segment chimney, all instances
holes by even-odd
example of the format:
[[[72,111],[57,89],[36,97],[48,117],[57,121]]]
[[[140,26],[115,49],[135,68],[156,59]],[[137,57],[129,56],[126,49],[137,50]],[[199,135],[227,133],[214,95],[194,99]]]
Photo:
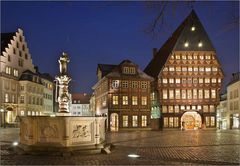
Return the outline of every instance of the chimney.
[[[153,48],[153,58],[157,55],[158,49],[157,48]]]

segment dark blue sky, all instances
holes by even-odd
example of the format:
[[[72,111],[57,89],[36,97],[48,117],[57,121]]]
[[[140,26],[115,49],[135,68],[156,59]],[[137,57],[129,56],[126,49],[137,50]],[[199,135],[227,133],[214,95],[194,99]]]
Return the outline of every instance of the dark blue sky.
[[[153,10],[149,10],[145,2],[1,2],[1,32],[11,32],[16,31],[18,27],[23,29],[33,61],[34,65],[39,66],[40,72],[48,72],[54,76],[58,73],[58,65],[57,60],[63,51],[67,52],[70,57],[70,61],[69,71],[73,79],[72,84],[73,91],[78,92],[91,92],[91,88],[97,81],[96,73],[97,63],[119,64],[123,59],[129,59],[136,63],[143,70],[150,61],[152,57],[152,47],[160,48],[166,40],[191,11],[191,8],[183,3],[179,3],[175,12],[172,12],[170,5],[166,10],[164,30],[155,38],[144,32],[154,18],[157,13]],[[216,49],[218,57],[223,67],[225,74],[224,86],[228,83],[231,77],[231,73],[239,71],[239,23],[233,27],[232,20],[233,14],[239,14],[239,2],[195,2],[194,8],[210,37]]]

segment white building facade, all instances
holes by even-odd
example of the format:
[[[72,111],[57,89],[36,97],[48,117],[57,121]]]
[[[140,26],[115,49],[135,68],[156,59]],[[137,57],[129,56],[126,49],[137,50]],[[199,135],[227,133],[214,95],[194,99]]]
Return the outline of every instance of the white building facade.
[[[85,93],[81,94],[82,93],[74,93],[70,96],[72,96],[72,101],[70,107],[70,112],[72,116],[93,116],[93,114],[91,110],[90,109],[90,98],[91,96]]]

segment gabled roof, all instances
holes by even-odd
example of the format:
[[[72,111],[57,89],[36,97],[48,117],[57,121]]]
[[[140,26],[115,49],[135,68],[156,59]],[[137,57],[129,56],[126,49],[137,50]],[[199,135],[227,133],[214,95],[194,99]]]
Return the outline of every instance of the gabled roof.
[[[10,41],[14,38],[12,37],[16,35],[16,33],[15,32],[12,32],[8,33],[1,33],[1,55],[4,50],[5,52],[5,48],[9,47],[8,46],[9,43],[10,45]]]
[[[72,96],[72,102],[73,104],[89,104],[90,102],[91,95],[84,93],[73,93]],[[75,99],[77,102],[75,103],[74,102]],[[78,102],[79,99],[80,103],[78,103]]]
[[[192,10],[190,14],[187,17],[174,32],[171,37],[167,40],[159,50],[154,57],[147,66],[144,71],[146,73],[149,75],[154,77],[154,78],[158,77],[159,73],[165,64],[172,51],[215,51],[215,50],[206,32],[199,19],[194,10]],[[184,45],[185,41],[186,42],[190,43],[188,47],[184,47]],[[198,42],[202,42],[203,46],[202,47],[198,47]],[[191,27],[195,26],[195,31],[191,31]]]
[[[102,77],[106,76],[107,74],[113,70],[113,68],[114,68],[118,65],[106,64],[98,64],[98,68],[100,69],[102,73]]]
[[[19,81],[29,81],[33,82],[33,76],[37,76],[40,77],[40,74],[39,73],[35,73],[29,70],[24,70],[26,71],[22,72],[21,77],[20,75]],[[39,78],[37,83],[42,84],[41,79],[40,80]]]
[[[153,80],[153,78],[149,76],[141,70],[140,69],[138,66],[139,65],[134,64],[132,61],[128,60],[123,60],[122,62],[117,65],[112,65],[114,66],[110,72],[109,71],[107,75],[106,73],[106,77],[135,77],[151,80]],[[123,65],[130,66],[136,66],[137,68],[136,74],[135,75],[129,74],[123,74],[121,70]]]

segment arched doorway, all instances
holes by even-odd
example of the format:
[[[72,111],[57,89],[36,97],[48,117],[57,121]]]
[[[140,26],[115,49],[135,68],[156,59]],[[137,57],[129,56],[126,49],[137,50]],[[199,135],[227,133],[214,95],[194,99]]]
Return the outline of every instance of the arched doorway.
[[[118,126],[119,128],[118,121],[119,121],[118,118],[118,114],[116,113],[112,113],[110,117],[110,131],[118,131]]]
[[[6,123],[13,123],[14,122],[14,118],[13,109],[10,105],[10,107],[7,107],[6,110],[7,114],[6,112],[6,118],[5,116],[6,120]]]
[[[199,113],[194,111],[189,111],[191,112],[186,112],[182,115],[181,120],[181,126],[183,129],[190,130],[194,130],[198,129],[202,127],[202,119]]]

